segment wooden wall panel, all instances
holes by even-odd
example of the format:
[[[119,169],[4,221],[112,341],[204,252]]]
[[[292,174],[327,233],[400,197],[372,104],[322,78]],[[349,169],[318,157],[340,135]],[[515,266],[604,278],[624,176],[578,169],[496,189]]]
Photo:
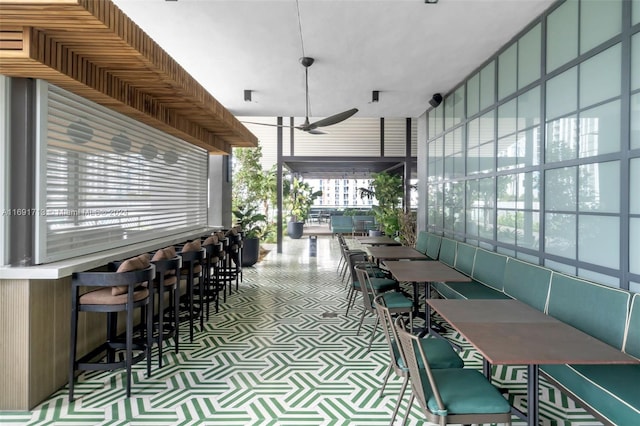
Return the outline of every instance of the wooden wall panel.
[[[0,344],[0,383],[0,408],[7,410],[24,410],[28,408],[29,370],[29,361],[28,357],[30,340],[29,327],[29,288],[27,280],[0,280],[0,336],[2,336],[2,344]]]

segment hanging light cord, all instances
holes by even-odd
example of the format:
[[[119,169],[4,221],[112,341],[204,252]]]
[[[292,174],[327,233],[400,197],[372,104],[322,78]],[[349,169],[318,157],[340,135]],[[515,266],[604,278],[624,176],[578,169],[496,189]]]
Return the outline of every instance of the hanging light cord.
[[[296,0],[297,15],[298,21],[299,32],[301,43],[302,57],[305,57],[304,40],[303,42],[302,28],[301,21],[299,4],[299,0]]]
[[[311,113],[310,109],[310,104],[308,82],[308,67],[305,67],[305,87],[306,103],[305,107],[306,115],[305,117],[307,120]],[[302,57],[306,57],[304,46],[303,34],[302,29],[301,18],[300,13],[299,0],[296,0],[297,17],[298,21],[299,32],[301,44]]]

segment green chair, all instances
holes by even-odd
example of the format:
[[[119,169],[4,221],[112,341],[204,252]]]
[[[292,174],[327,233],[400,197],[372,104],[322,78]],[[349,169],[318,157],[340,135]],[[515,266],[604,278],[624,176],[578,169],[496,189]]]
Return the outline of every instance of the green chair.
[[[403,320],[400,316],[395,322],[395,327],[408,368],[411,381],[412,393],[407,410],[407,414],[416,398],[427,421],[444,426],[450,424],[471,424],[498,423],[511,424],[510,404],[492,384],[477,370],[454,368],[435,369],[432,365],[428,353],[420,342],[422,340],[406,331]]]
[[[386,305],[385,294],[380,294],[374,300],[374,305],[381,323],[389,349],[390,359],[389,367],[383,381],[380,393],[380,397],[384,397],[384,391],[391,373],[393,371],[400,377],[404,379],[392,416],[391,423],[395,421],[398,411],[409,381],[409,370],[406,363],[401,349],[396,331],[393,325],[391,307]],[[427,354],[432,369],[449,368],[464,368],[464,362],[455,351],[450,343],[444,339],[432,338],[419,339],[419,343]],[[425,368],[422,364],[419,368]]]
[[[370,351],[372,343],[380,321],[379,315],[377,313],[374,300],[378,295],[379,292],[374,289],[372,278],[369,273],[370,265],[364,264],[359,264],[355,266],[356,275],[361,286],[363,299],[363,309],[356,335],[359,335],[365,316],[368,311],[376,316],[376,321],[369,340],[367,351]],[[402,292],[396,291],[389,291],[379,295],[384,299],[385,305],[393,314],[409,314],[410,318],[410,323],[412,324],[413,301],[405,296]]]
[[[355,265],[364,263],[369,264],[369,259],[366,253],[361,252],[359,253],[349,253],[348,260],[349,270],[351,281],[351,285],[349,289],[348,296],[347,309],[345,315],[347,315],[351,307],[355,302],[356,294],[362,291],[362,286],[357,277],[355,269]],[[391,290],[396,290],[399,288],[399,284],[396,280],[389,278],[371,278],[371,282],[377,293],[379,293]]]

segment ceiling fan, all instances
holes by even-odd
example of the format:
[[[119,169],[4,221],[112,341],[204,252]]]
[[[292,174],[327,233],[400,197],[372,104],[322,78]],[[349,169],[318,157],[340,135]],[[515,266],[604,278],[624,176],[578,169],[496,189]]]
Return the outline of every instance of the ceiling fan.
[[[299,59],[301,63],[305,68],[305,95],[306,107],[305,120],[303,124],[293,127],[311,134],[325,134],[327,133],[317,128],[322,127],[327,127],[344,121],[359,111],[356,107],[343,112],[335,114],[320,120],[310,123],[309,118],[309,108],[310,104],[309,100],[308,77],[308,68],[314,63],[315,58],[305,56]],[[246,121],[242,123],[254,124],[278,127],[291,127],[291,126],[262,123]]]

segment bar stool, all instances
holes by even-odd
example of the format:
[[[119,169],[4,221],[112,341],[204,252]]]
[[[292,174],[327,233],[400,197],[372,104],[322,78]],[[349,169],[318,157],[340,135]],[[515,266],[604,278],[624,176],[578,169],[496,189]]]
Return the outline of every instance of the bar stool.
[[[150,262],[155,265],[156,273],[154,284],[158,298],[157,307],[157,327],[156,341],[158,346],[158,367],[162,368],[163,341],[172,337],[174,338],[174,352],[179,353],[179,305],[180,293],[179,286],[180,278],[181,258],[177,256],[174,246],[156,250]],[[165,309],[165,291],[169,292],[169,306]],[[166,324],[169,328],[164,328]]]
[[[239,248],[238,253],[238,262],[237,264],[239,269],[238,270],[240,282],[241,284],[243,281],[243,256],[244,244],[245,232],[240,225],[234,227],[238,234],[238,240],[237,238]]]
[[[205,283],[205,295],[207,303],[207,321],[209,320],[210,304],[212,300],[215,304],[215,312],[219,313],[219,293],[220,289],[219,270],[221,246],[216,235],[208,235],[201,245],[205,250],[203,278]]]
[[[225,234],[229,241],[227,248],[227,262],[225,266],[224,274],[228,281],[230,288],[234,280],[235,282],[236,292],[239,287],[240,263],[239,255],[240,247],[240,237],[236,229],[233,228],[228,230]]]
[[[204,301],[204,284],[202,276],[204,255],[200,240],[197,239],[185,244],[177,254],[182,258],[182,264],[181,275],[186,278],[186,294],[183,299],[186,310],[186,316],[189,322],[189,328],[190,342],[193,342],[194,334],[194,319],[199,317],[201,330],[204,329],[203,305]],[[198,299],[194,298],[196,289],[198,292]]]
[[[226,303],[226,299],[227,289],[230,296],[232,293],[232,287],[231,282],[233,279],[230,269],[230,265],[231,261],[230,257],[230,248],[231,242],[226,233],[222,231],[218,231],[216,234],[220,243],[222,244],[222,252],[220,258],[221,260],[219,270],[219,280],[225,292],[224,295],[224,300]]]
[[[148,305],[153,298],[153,289],[147,285],[154,279],[155,269],[150,263],[148,255],[143,255],[126,260],[121,264],[116,272],[90,272],[74,273],[72,277],[71,326],[69,368],[69,402],[74,401],[75,370],[112,370],[124,367],[126,371],[126,396],[131,397],[131,371],[132,365],[146,358],[147,362],[147,376],[151,377],[152,317],[152,309],[147,309],[146,320],[143,316],[141,320],[145,325],[144,338],[134,339],[134,310]],[[78,359],[77,354],[78,315],[81,312],[107,312],[107,340],[101,345]],[[124,338],[117,333],[117,320],[118,312],[126,312],[126,327]],[[125,352],[125,358],[116,362],[116,354],[119,350]],[[80,295],[80,287],[99,287],[97,288]],[[97,358],[104,353],[106,357]]]

